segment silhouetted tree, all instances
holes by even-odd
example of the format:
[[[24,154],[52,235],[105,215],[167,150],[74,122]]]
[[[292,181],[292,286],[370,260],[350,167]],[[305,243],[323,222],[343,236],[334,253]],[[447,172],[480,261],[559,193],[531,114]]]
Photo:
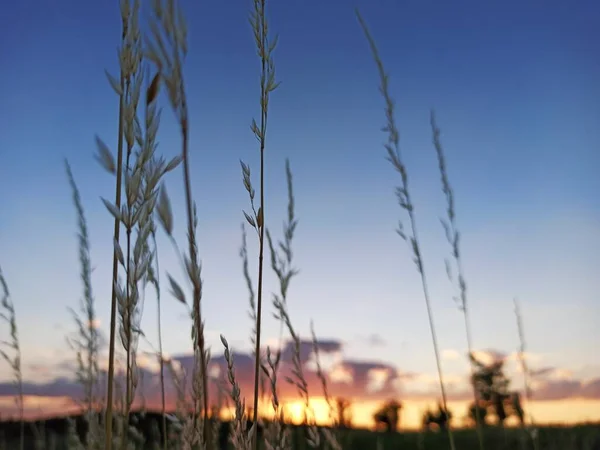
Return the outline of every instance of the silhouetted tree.
[[[451,411],[444,409],[441,403],[438,403],[438,409],[434,412],[430,410],[426,411],[423,416],[423,425],[425,429],[431,429],[432,425],[435,425],[438,429],[442,431],[446,430],[449,422],[452,417]]]
[[[471,403],[469,407],[468,414],[469,419],[471,420],[474,425],[477,421],[477,407],[479,410],[479,417],[481,421],[481,425],[485,425],[487,424],[486,420],[487,416],[487,408],[483,406],[474,404],[476,403]]]
[[[343,428],[347,428],[351,427],[351,409],[350,411],[351,402],[344,398],[338,397],[340,398],[336,398],[336,403],[338,419],[338,423],[339,427]]]
[[[470,358],[474,364],[475,370],[472,376],[471,381],[476,391],[478,406],[481,412],[484,408],[487,413],[493,412],[498,420],[498,424],[502,426],[507,417],[514,415],[522,422],[524,419],[524,413],[518,392],[509,391],[509,387],[510,381],[503,371],[504,365],[504,360],[499,360],[487,365],[478,360],[471,353]],[[481,414],[482,422],[485,422],[485,416],[488,414]],[[475,412],[475,405],[471,405],[472,412]]]
[[[525,425],[524,424],[525,417],[523,408],[521,402],[521,395],[517,392],[513,392],[511,395],[511,405],[513,414],[517,416],[521,425]]]
[[[399,424],[399,412],[403,405],[395,400],[390,400],[383,405],[373,416],[376,428],[379,429],[383,429],[388,432],[393,432],[397,431]]]

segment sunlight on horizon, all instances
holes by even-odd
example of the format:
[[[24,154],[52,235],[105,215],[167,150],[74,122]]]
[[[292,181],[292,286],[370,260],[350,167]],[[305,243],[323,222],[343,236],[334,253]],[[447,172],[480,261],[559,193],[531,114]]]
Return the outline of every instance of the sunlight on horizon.
[[[527,419],[532,415],[536,425],[570,425],[578,423],[595,422],[600,421],[600,400],[568,399],[564,400],[544,401],[533,402],[524,406]],[[31,420],[81,413],[81,407],[68,397],[32,396],[25,396],[25,418]],[[423,413],[429,408],[434,409],[437,404],[436,399],[430,400],[405,400],[399,416],[399,430],[417,430],[421,428]],[[382,405],[384,401],[365,401],[360,403],[352,403],[349,409],[352,427],[374,429],[373,414]],[[286,422],[299,425],[304,421],[305,400],[296,399],[281,400]],[[330,412],[324,397],[312,397],[309,404],[311,411],[308,416],[310,420],[315,419],[318,425],[331,425]],[[469,401],[449,401],[448,406],[454,415],[452,421],[455,428],[470,427],[470,423],[465,420]],[[5,418],[17,418],[18,412],[14,397],[0,396],[0,417]],[[261,416],[270,419],[274,418],[270,400],[259,402],[259,409]],[[231,420],[235,414],[234,406],[226,406],[221,409],[219,416],[221,420]],[[147,410],[160,412],[160,404],[146,404]],[[517,421],[511,417],[506,422],[506,426],[518,426]],[[141,401],[135,400],[134,409],[141,408]],[[168,405],[167,411],[174,411],[174,405]]]

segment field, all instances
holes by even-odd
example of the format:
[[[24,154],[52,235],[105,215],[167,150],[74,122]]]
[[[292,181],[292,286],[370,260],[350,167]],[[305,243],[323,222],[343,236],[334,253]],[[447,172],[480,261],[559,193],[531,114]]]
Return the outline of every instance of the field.
[[[600,450],[600,424],[588,424],[571,427],[539,427],[538,432],[537,448],[533,446],[532,441],[519,428],[508,428],[488,427],[485,431],[485,448],[491,450]],[[438,450],[447,449],[449,444],[447,436],[443,433],[431,431],[427,432],[406,431],[397,433],[377,432],[360,429],[349,429],[340,431],[341,442],[345,450],[361,450],[365,449],[388,450]],[[37,423],[38,429],[45,429],[47,440],[45,446],[35,445],[35,437],[28,433],[26,448],[33,450],[68,450],[67,423],[62,419],[53,419],[44,424]],[[477,433],[472,429],[458,429],[454,431],[455,443],[458,448],[465,450],[478,449]],[[308,450],[312,447],[308,444],[306,428],[299,426],[291,426],[291,450]],[[17,448],[19,429],[19,423],[3,422],[0,426],[0,432],[9,444],[7,448]],[[146,421],[140,420],[140,428],[145,428],[147,442],[135,447],[140,450],[160,448],[160,440],[152,441],[151,431]],[[228,432],[229,422],[222,422],[221,426],[219,450],[234,449],[229,440]],[[84,434],[84,421],[80,419],[78,423],[79,432]],[[317,449],[324,450],[330,448],[322,443]],[[158,420],[158,416],[148,416],[150,420]]]
[[[468,279],[463,270],[463,237],[458,223],[455,197],[436,113],[430,109],[426,122],[431,156],[435,161],[435,191],[440,199],[440,232],[446,272],[441,275],[448,291],[442,295],[432,285],[424,255],[429,247],[420,220],[420,193],[413,196],[412,171],[407,167],[389,76],[374,35],[385,30],[371,30],[359,9],[353,17],[371,63],[373,96],[380,94],[377,127],[383,128],[382,142],[369,143],[394,177],[389,209],[394,208],[400,220],[389,224],[401,254],[416,282],[416,295],[428,342],[417,344],[433,350],[421,373],[409,373],[396,366],[347,359],[334,378],[321,364],[320,354],[329,342],[319,340],[311,322],[309,338],[299,336],[305,329],[296,323],[287,300],[303,267],[296,267],[295,251],[297,231],[296,198],[293,167],[288,158],[274,173],[266,124],[277,123],[277,110],[269,110],[270,95],[281,88],[275,75],[277,38],[271,30],[266,0],[250,1],[248,40],[255,45],[257,71],[247,76],[255,81],[255,119],[249,120],[254,156],[240,162],[237,188],[247,203],[238,218],[242,221],[237,278],[246,290],[236,313],[250,315],[247,359],[240,358],[239,342],[218,330],[217,346],[208,344],[205,328],[207,304],[216,298],[204,298],[203,246],[214,237],[203,235],[204,213],[201,202],[220,204],[219,190],[194,191],[192,180],[200,173],[190,167],[192,158],[209,167],[212,149],[191,152],[190,134],[202,133],[202,124],[188,110],[191,79],[187,79],[188,34],[185,10],[174,0],[153,0],[142,15],[140,0],[114,0],[122,21],[118,64],[107,72],[108,83],[101,88],[114,95],[114,130],[119,132],[106,142],[97,135],[95,158],[112,185],[96,206],[110,219],[110,259],[92,260],[89,228],[79,184],[75,163],[64,160],[64,180],[71,191],[74,215],[69,231],[77,231],[79,267],[71,269],[81,277],[81,300],[73,299],[66,327],[71,357],[69,379],[78,389],[54,395],[68,397],[81,406],[82,416],[54,419],[32,424],[26,421],[27,397],[35,384],[24,379],[23,365],[32,366],[21,346],[19,300],[10,294],[11,279],[0,270],[0,291],[3,325],[2,356],[13,385],[16,404],[11,416],[15,422],[0,422],[0,442],[5,450],[227,450],[361,450],[600,450],[600,426],[544,427],[524,408],[542,383],[532,375],[523,317],[516,299],[510,321],[497,327],[514,329],[510,343],[520,382],[512,384],[503,367],[508,355],[484,362],[476,356],[478,346],[473,341]],[[371,416],[376,426],[387,425],[387,432],[354,429],[345,424],[343,376],[363,381],[361,394],[390,389],[385,405]],[[436,426],[436,431],[396,431],[402,403],[400,383],[419,382],[433,384],[439,409],[423,413],[424,423]],[[435,296],[445,297],[460,320],[460,342],[444,350],[434,319]],[[464,361],[463,373],[454,376],[466,386],[449,394],[452,376],[443,373],[443,351],[456,349],[456,360]],[[467,403],[473,429],[452,428],[451,394]],[[180,346],[189,352],[178,360],[162,347],[164,338],[178,335],[183,320],[187,340]],[[303,426],[288,424],[283,400],[285,396],[297,398],[303,414]],[[92,273],[98,265],[112,267],[112,278],[105,277],[106,295],[96,299]],[[173,155],[162,154],[161,110],[171,128],[166,134],[175,142]],[[162,413],[139,415],[135,410],[147,392]],[[379,309],[380,316],[410,316],[417,308],[405,301],[393,311]],[[310,397],[321,397],[330,421],[319,421]],[[229,308],[216,308],[228,327],[241,329]],[[278,345],[264,330],[265,316],[279,328]],[[271,213],[271,200],[282,191],[282,217]],[[148,334],[142,317],[150,308],[157,319]],[[344,305],[329,320],[337,322],[355,313]],[[549,373],[564,376],[567,371],[555,366],[538,369],[537,377]],[[487,424],[485,415],[499,425],[512,418],[521,426],[508,428]],[[233,412],[230,423],[214,421],[226,407]],[[98,304],[111,310],[107,322],[100,325]],[[152,374],[154,384],[144,392],[140,374]],[[167,185],[184,187],[173,198],[168,194]],[[172,313],[170,330],[161,321],[167,311]],[[347,213],[347,221],[362,214],[359,207]],[[577,384],[578,394],[593,376],[589,375]],[[400,343],[393,342],[387,351],[399,353]],[[404,282],[398,274],[394,289],[401,290]],[[167,251],[175,263],[164,269]],[[2,268],[13,261],[2,252]],[[266,190],[265,179],[281,183]],[[259,403],[259,396],[266,398],[267,414]],[[375,291],[382,281],[368,281]],[[367,232],[364,241],[374,240],[374,233]],[[393,323],[394,335],[405,332]],[[369,265],[357,258],[353,265]],[[549,377],[546,386],[559,383]],[[319,332],[330,333],[326,323]],[[320,310],[310,311],[319,320]],[[89,192],[91,181],[81,192]],[[352,361],[357,373],[348,369]],[[338,391],[330,389],[338,381]]]

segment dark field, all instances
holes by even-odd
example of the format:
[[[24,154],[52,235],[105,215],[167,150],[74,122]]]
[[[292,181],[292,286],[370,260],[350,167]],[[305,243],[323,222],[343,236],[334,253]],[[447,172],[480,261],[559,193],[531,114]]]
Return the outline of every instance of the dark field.
[[[521,428],[486,427],[484,437],[485,450],[538,450],[600,450],[600,424],[588,424],[569,427],[538,427],[538,448],[534,447],[530,438]],[[445,450],[449,448],[448,438],[445,433],[431,431],[421,432],[417,431],[379,432],[363,429],[339,430],[340,442],[345,450],[371,449],[382,450]],[[31,424],[26,424],[26,441],[25,450],[70,450],[74,447],[68,445],[68,425],[66,419],[53,419],[36,425],[37,431],[33,430]],[[0,427],[2,448],[7,450],[18,449],[19,424],[14,422],[1,422]],[[146,442],[136,447],[139,449],[160,449],[160,441],[152,429],[156,416],[141,420],[138,427],[145,436]],[[479,448],[476,432],[472,429],[455,429],[454,433],[457,450],[475,450]],[[308,444],[304,427],[290,425],[292,449],[307,450],[311,448]],[[228,441],[228,431],[229,423],[222,423],[218,449],[232,449],[233,447]],[[83,421],[76,418],[77,430],[82,436],[85,431]],[[38,441],[36,446],[36,433],[45,435],[45,443]],[[331,449],[322,439],[319,450]]]

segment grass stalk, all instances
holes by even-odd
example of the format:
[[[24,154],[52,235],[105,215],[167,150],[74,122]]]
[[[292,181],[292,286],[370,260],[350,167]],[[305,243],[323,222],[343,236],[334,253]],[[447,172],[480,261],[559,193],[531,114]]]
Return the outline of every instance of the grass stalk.
[[[183,72],[183,62],[187,53],[187,29],[182,11],[174,0],[153,0],[152,7],[155,19],[150,25],[153,41],[147,40],[147,56],[156,64],[166,88],[170,103],[178,122],[182,141],[181,158],[183,162],[183,175],[187,221],[189,254],[185,262],[188,275],[193,288],[193,333],[195,364],[195,380],[200,377],[199,383],[194,383],[202,392],[195,392],[195,409],[198,415],[202,414],[202,443],[210,442],[209,436],[210,430],[208,418],[209,410],[208,385],[207,380],[208,354],[205,348],[204,327],[201,310],[202,289],[201,268],[198,259],[198,250],[195,231],[197,227],[197,213],[191,190],[191,181],[189,155],[189,117]]]
[[[323,396],[326,402],[329,412],[329,416],[334,432],[332,432],[326,428],[323,428],[324,435],[326,441],[333,450],[342,450],[342,447],[340,443],[340,429],[341,425],[335,416],[333,403],[329,391],[326,376],[322,369],[320,358],[319,347],[317,337],[314,328],[314,324],[311,320],[310,328],[311,330],[312,346],[315,357],[316,367],[316,373],[321,385]]]
[[[271,404],[274,415],[273,420],[266,424],[265,435],[265,444],[268,448],[277,449],[285,449],[289,448],[289,432],[285,426],[282,407],[279,398],[277,386],[278,377],[277,379],[279,365],[281,361],[281,350],[278,348],[273,358],[270,347],[267,347],[265,362],[262,367],[263,372],[268,380],[271,393]]]
[[[524,390],[528,405],[530,405],[532,400],[532,392],[530,382],[531,374],[525,357],[526,347],[526,342],[524,333],[524,329],[521,310],[517,298],[513,298],[515,316],[517,324],[519,340],[518,358],[523,374]],[[528,433],[532,441],[535,450],[539,450],[539,443],[538,434],[533,415],[529,413],[529,425],[525,425],[525,419],[522,423],[522,426]]]
[[[293,186],[293,177],[289,161],[286,157],[285,168],[288,199],[286,220],[283,225],[283,239],[277,242],[277,247],[275,247],[270,231],[266,229],[267,242],[269,247],[271,268],[279,281],[279,292],[273,294],[273,302],[277,311],[277,305],[281,304],[283,308],[287,307],[288,292],[291,280],[300,272],[293,267],[293,253],[292,244],[298,221],[295,216],[295,200]],[[277,317],[280,322],[280,330],[278,346],[275,359],[271,359],[269,348],[267,358],[267,365],[263,366],[263,371],[269,380],[273,397],[272,404],[276,415],[279,411],[279,403],[276,390],[276,383],[282,348],[282,333],[285,322],[283,314],[279,314]],[[275,444],[282,448],[287,438],[282,429],[282,417],[280,413],[275,419],[276,424],[272,438],[276,439]]]
[[[299,397],[303,400],[304,406],[304,424],[307,428],[307,442],[310,447],[315,448],[319,448],[321,440],[318,428],[314,419],[314,412],[310,404],[310,396],[308,390],[308,383],[304,371],[304,366],[301,357],[301,340],[292,323],[286,305],[278,295],[273,295],[273,304],[279,317],[283,320],[292,340],[294,347],[292,358],[292,372],[293,376],[286,378],[288,382],[296,387]],[[311,413],[313,420],[309,421],[309,413]]]
[[[105,425],[105,450],[112,450],[113,404],[114,367],[116,328],[117,296],[116,285],[117,287],[118,263],[116,248],[113,252],[111,290],[110,328],[109,335],[109,352],[107,386]],[[124,95],[126,74],[124,69],[121,65],[118,88],[119,102],[117,145],[117,158],[115,178],[115,205],[118,210],[121,206],[122,174],[123,151]],[[128,33],[129,17],[129,0],[121,0],[121,9],[122,31],[121,41],[123,46]],[[114,221],[113,242],[119,242],[120,236],[120,220],[115,216]],[[120,50],[122,55],[123,49]],[[115,88],[113,81],[113,89]]]
[[[135,359],[136,338],[134,336],[135,316],[139,299],[137,284],[144,270],[138,270],[139,253],[135,253],[135,261],[132,260],[132,231],[142,215],[136,208],[136,201],[138,200],[142,166],[136,163],[135,170],[131,170],[131,157],[134,145],[142,140],[135,125],[137,108],[143,76],[141,69],[142,55],[138,18],[140,5],[139,0],[134,0],[132,6],[128,0],[121,2],[123,18],[127,18],[127,25],[120,56],[120,68],[123,75],[125,88],[122,93],[122,108],[120,120],[122,135],[119,140],[120,145],[127,144],[123,173],[119,172],[125,182],[125,204],[122,210],[119,203],[112,205],[104,201],[109,211],[126,228],[126,261],[121,250],[119,239],[114,239],[114,247],[117,260],[125,271],[126,276],[124,293],[120,285],[117,268],[116,278],[113,283],[113,291],[116,298],[120,321],[119,332],[122,344],[126,353],[126,364],[125,393],[122,441],[122,447],[127,448],[129,437],[129,416],[136,386]],[[110,344],[112,350],[115,343],[114,339]],[[112,439],[112,434],[107,436],[107,441]],[[111,383],[109,372],[109,384]],[[122,154],[120,160],[122,165]]]
[[[443,379],[438,341],[434,323],[433,315],[423,259],[416,226],[415,208],[410,195],[407,170],[402,158],[399,142],[399,132],[395,124],[394,107],[394,102],[389,92],[388,77],[374,40],[371,35],[366,24],[358,10],[356,10],[357,18],[369,44],[372,54],[378,70],[380,81],[380,90],[385,102],[385,111],[387,122],[383,130],[388,136],[388,141],[384,146],[387,152],[387,158],[401,178],[401,185],[395,189],[400,207],[406,211],[409,219],[410,227],[408,234],[404,231],[402,220],[397,230],[400,237],[408,243],[412,250],[415,264],[420,276],[423,294],[426,307],[436,363],[442,400],[444,408],[447,412],[447,396]],[[448,423],[447,431],[451,449],[455,450],[455,446],[452,428]]]
[[[77,218],[79,233],[79,250],[80,276],[83,286],[83,298],[80,303],[79,312],[70,309],[77,327],[77,337],[69,340],[70,344],[76,350],[77,364],[77,379],[83,388],[84,396],[85,414],[88,425],[88,430],[86,444],[86,449],[100,448],[98,443],[103,441],[100,431],[100,425],[96,411],[96,401],[95,390],[97,386],[99,375],[98,359],[99,345],[99,338],[96,321],[96,311],[91,279],[92,270],[91,265],[90,247],[88,231],[84,210],[78,188],[68,161],[65,159],[65,168],[72,193],[73,201],[77,214]]]
[[[154,250],[154,258],[156,266],[156,270],[154,270],[151,264],[148,269],[149,271],[150,282],[154,285],[157,299],[157,316],[158,338],[158,352],[159,368],[161,399],[161,423],[162,445],[162,450],[167,450],[168,443],[167,438],[166,411],[165,386],[164,371],[164,356],[162,338],[161,302],[160,283],[160,270],[158,254],[158,249],[156,241],[156,230],[153,225],[151,233]]]
[[[265,138],[267,115],[267,105],[265,101],[267,93],[265,71],[266,73],[266,55],[265,51],[266,35],[265,4],[265,0],[255,0],[255,20],[254,24],[257,35],[257,47],[261,55],[261,107],[260,132],[257,136],[260,141],[260,205],[257,218],[257,224],[259,232],[259,257],[257,300],[256,332],[255,353],[255,377],[253,399],[253,423],[256,428],[258,422],[259,388],[260,364],[261,366],[260,355],[262,312],[263,270],[264,244],[265,215],[264,168]],[[254,450],[258,450],[258,433],[255,427],[252,447]]]
[[[139,90],[136,86],[142,84],[141,59],[141,48],[139,44],[139,40],[134,37],[139,30],[134,29],[136,21],[132,19],[127,39],[127,43],[131,51],[130,56],[138,67],[138,71],[130,71],[131,76],[126,83],[126,87],[124,123],[124,135],[127,147],[124,172],[126,195],[126,215],[129,220],[124,220],[126,235],[126,250],[125,261],[120,261],[126,273],[125,290],[125,297],[120,299],[119,313],[121,320],[120,332],[122,344],[126,354],[125,406],[124,422],[125,426],[122,447],[127,449],[130,411],[135,391],[134,384],[135,345],[134,338],[135,316],[140,294],[137,289],[137,264],[132,259],[132,234],[135,224],[133,219],[141,205],[135,205],[139,194],[137,180],[142,178],[143,169],[137,163],[134,171],[132,170],[131,159],[133,148],[137,137],[134,133],[134,123],[139,97]],[[138,0],[135,0],[132,18],[137,15],[139,6]],[[114,245],[120,245],[116,241]]]
[[[243,182],[250,196],[254,218],[244,212],[247,222],[257,230],[259,244],[257,294],[256,299],[255,354],[255,365],[253,403],[253,423],[256,428],[258,420],[259,391],[261,368],[261,357],[260,352],[262,319],[264,255],[265,217],[265,205],[264,168],[269,95],[278,85],[275,81],[275,67],[272,57],[272,53],[276,46],[277,38],[271,43],[268,38],[268,28],[266,16],[266,0],[254,0],[254,8],[250,15],[250,20],[261,65],[260,85],[261,89],[260,103],[261,109],[260,126],[253,118],[251,130],[259,142],[260,158],[260,205],[257,212],[254,206],[254,191],[250,182],[250,169],[242,161]],[[255,429],[252,446],[254,450],[258,449],[258,434]]]
[[[20,427],[19,436],[19,450],[24,450],[25,436],[24,399],[21,350],[15,310],[8,287],[8,285],[0,267],[0,285],[2,289],[2,299],[0,303],[2,310],[0,317],[8,324],[10,331],[10,341],[3,341],[2,343],[6,350],[0,348],[0,354],[4,360],[8,363],[11,368],[15,385],[17,389],[17,394],[15,398],[18,410]]]
[[[473,348],[470,322],[469,305],[467,293],[467,285],[463,270],[460,245],[460,234],[457,228],[454,193],[448,178],[447,166],[443,148],[440,139],[440,130],[437,125],[434,110],[430,114],[430,122],[432,133],[432,140],[437,156],[442,189],[446,200],[446,218],[440,219],[445,232],[446,238],[451,248],[451,252],[456,270],[459,297],[455,298],[458,307],[463,315],[468,351],[469,356],[473,354]],[[484,450],[484,443],[483,430],[477,392],[475,384],[471,383],[475,407],[476,429],[480,450]],[[448,278],[453,282],[454,278],[450,263],[447,259],[446,266]],[[469,363],[471,379],[473,379],[475,369],[473,360],[469,357]]]

